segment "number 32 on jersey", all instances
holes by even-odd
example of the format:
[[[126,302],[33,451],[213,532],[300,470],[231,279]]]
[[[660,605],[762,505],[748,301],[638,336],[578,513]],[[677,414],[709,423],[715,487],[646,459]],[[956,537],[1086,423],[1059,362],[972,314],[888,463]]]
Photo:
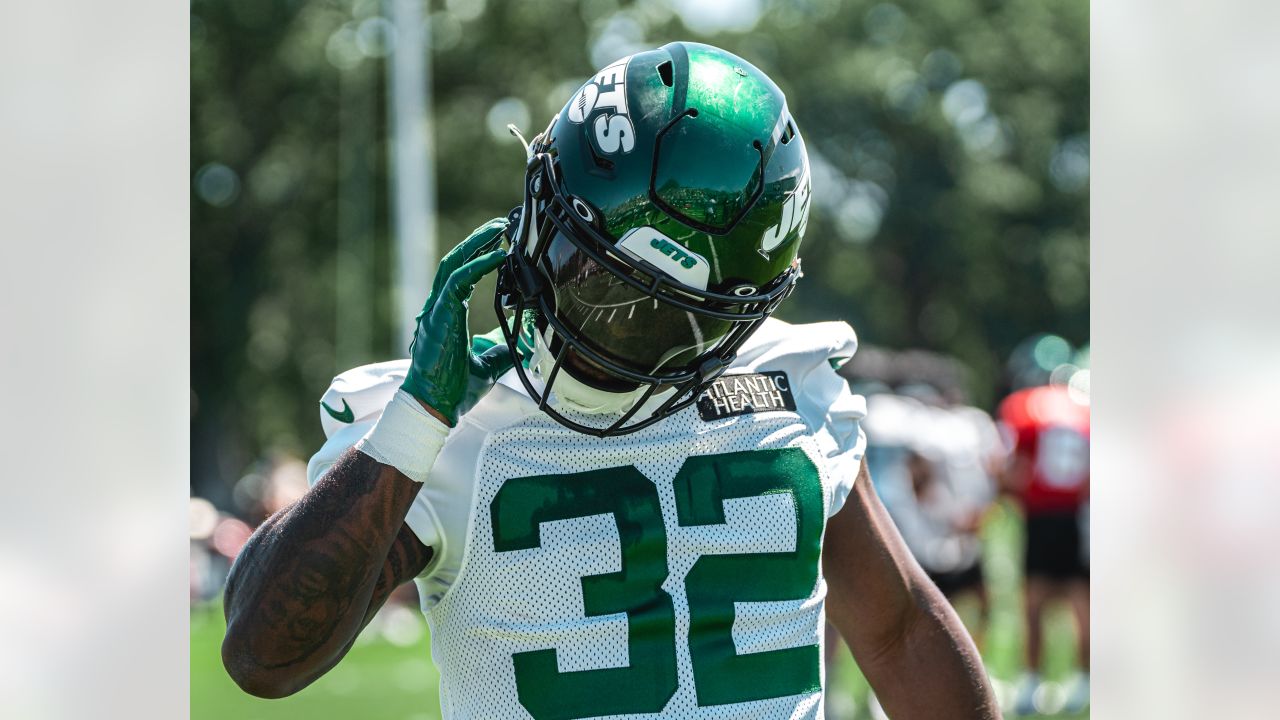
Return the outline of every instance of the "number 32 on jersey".
[[[656,487],[632,465],[576,473],[516,478],[504,483],[490,505],[495,551],[506,552],[539,547],[539,524],[608,513],[614,517],[621,543],[621,571],[581,577],[586,616],[627,614],[629,666],[559,673],[554,648],[513,654],[519,703],[538,720],[661,712],[678,688],[675,621],[672,597],[661,588],[667,577],[667,537]],[[687,458],[674,480],[678,524],[683,527],[725,524],[724,500],[788,493],[794,501],[796,516],[795,551],[787,552],[701,555],[683,581],[690,612],[689,649],[698,704],[704,706],[744,702],[819,691],[820,685],[818,644],[738,655],[732,637],[734,603],[808,599],[816,583],[824,517],[822,484],[815,467],[801,448],[783,448]]]

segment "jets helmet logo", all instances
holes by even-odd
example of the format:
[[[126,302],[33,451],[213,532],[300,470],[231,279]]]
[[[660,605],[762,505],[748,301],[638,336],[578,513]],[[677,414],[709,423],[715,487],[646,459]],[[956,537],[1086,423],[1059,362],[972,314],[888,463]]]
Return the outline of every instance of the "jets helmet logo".
[[[603,69],[581,88],[569,103],[566,114],[569,121],[576,124],[582,124],[595,114],[592,126],[596,142],[600,151],[605,153],[630,152],[634,146],[634,128],[629,118],[626,95],[626,72],[631,56],[627,56]]]
[[[811,186],[810,173],[806,170],[793,191],[784,203],[779,223],[766,229],[762,236],[759,251],[765,257],[785,240],[793,229],[797,229],[802,237],[808,220]]]
[[[643,226],[628,231],[619,241],[618,247],[631,256],[645,261],[682,283],[695,288],[705,290],[708,286],[710,274],[710,265],[705,258],[693,251],[680,245],[653,227]]]

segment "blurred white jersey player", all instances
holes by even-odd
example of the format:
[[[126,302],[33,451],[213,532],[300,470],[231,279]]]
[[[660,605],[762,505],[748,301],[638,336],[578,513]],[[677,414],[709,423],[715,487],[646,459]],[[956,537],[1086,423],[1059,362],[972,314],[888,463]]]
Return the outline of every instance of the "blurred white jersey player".
[[[833,369],[857,347],[852,330],[844,322],[793,326],[769,319],[738,353],[737,361],[694,405],[655,425],[628,435],[597,439],[565,428],[540,411],[510,372],[454,428],[405,521],[425,545],[439,550],[417,581],[441,678],[441,700],[445,718],[472,718],[494,707],[512,708],[510,716],[630,716],[660,708],[666,716],[708,718],[822,718],[823,708],[822,634],[825,588],[818,561],[826,520],[840,510],[857,476],[866,442],[860,426],[866,405]],[[351,424],[321,414],[328,440],[308,465],[311,483],[368,430],[403,379],[407,360],[360,367],[338,376],[322,400],[330,408],[350,408]],[[575,413],[578,422],[601,422],[600,418]]]
[[[912,553],[938,587],[953,603],[963,595],[974,594],[978,604],[978,621],[971,626],[980,647],[989,607],[982,567],[982,544],[978,533],[983,516],[996,498],[995,472],[1006,453],[994,421],[982,410],[962,405],[940,406],[934,394],[915,386],[903,394],[879,393],[868,397],[868,464],[885,504]]]

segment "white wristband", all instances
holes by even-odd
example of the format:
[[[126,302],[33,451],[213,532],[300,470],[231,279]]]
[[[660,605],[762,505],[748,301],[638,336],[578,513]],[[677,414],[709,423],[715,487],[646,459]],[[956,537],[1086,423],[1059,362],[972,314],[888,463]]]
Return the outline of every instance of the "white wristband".
[[[368,455],[378,462],[395,467],[412,480],[420,483],[424,482],[451,429],[430,413],[411,395],[400,388],[384,410],[379,420],[356,445],[356,449]]]

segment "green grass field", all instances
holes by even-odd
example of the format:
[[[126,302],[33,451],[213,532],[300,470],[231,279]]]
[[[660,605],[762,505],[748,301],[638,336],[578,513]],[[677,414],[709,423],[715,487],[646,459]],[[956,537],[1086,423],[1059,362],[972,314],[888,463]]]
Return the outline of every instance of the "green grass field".
[[[282,700],[259,700],[240,691],[223,671],[218,653],[224,626],[219,605],[193,609],[191,617],[191,719],[196,720],[430,720],[439,717],[437,674],[431,662],[426,624],[415,610],[404,608],[381,615],[336,668],[299,694]],[[1021,668],[1022,636],[1019,595],[1021,519],[1003,505],[993,514],[984,531],[987,539],[986,568],[994,609],[983,655],[995,679],[1011,684]],[[1062,679],[1071,669],[1075,656],[1072,621],[1064,607],[1048,615],[1044,674],[1047,680]],[[845,650],[841,651],[838,667],[829,683],[830,691],[851,698],[859,719],[868,717],[865,705],[867,687]],[[1068,720],[1087,719],[1087,715],[1053,717]]]

